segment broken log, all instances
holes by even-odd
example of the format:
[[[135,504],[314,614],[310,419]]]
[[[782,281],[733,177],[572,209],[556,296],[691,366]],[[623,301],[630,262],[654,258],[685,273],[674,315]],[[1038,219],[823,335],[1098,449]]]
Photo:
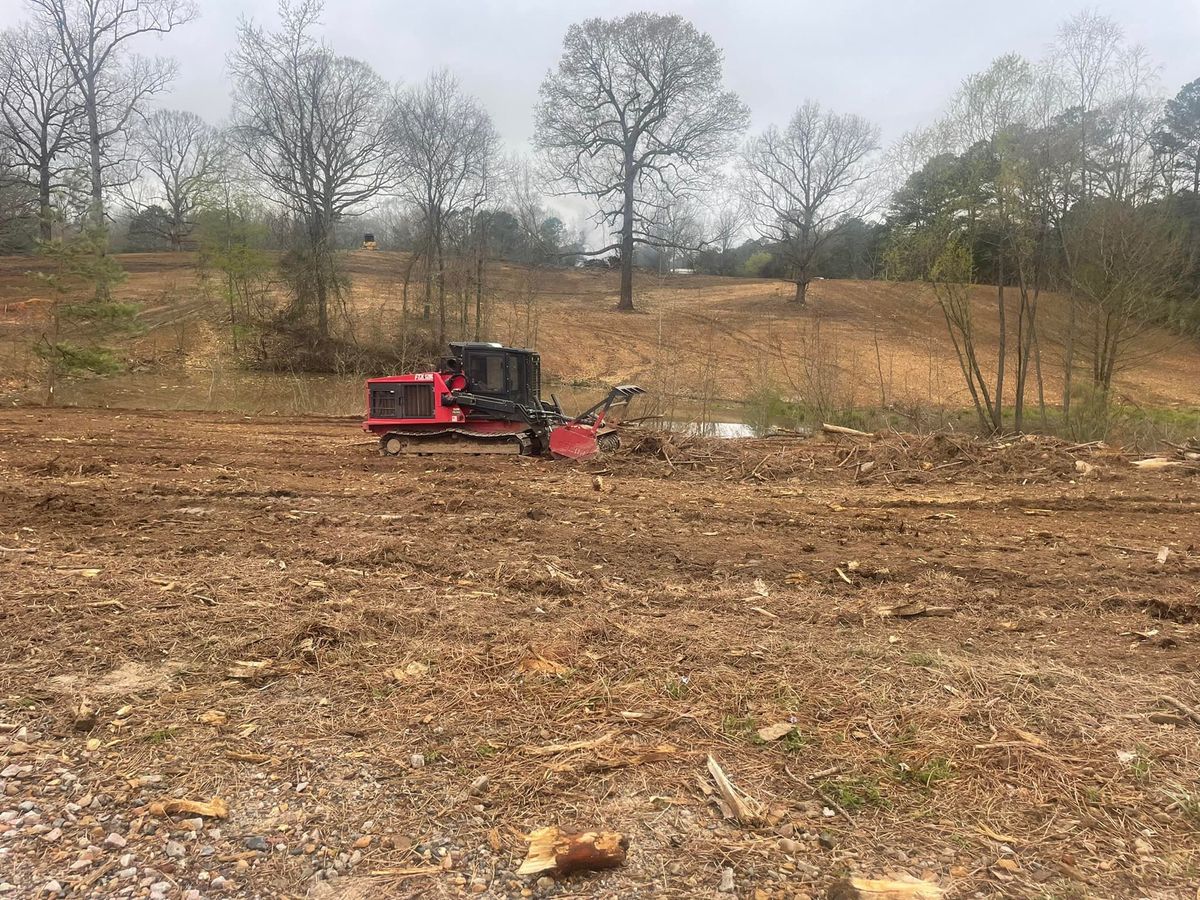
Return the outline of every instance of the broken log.
[[[518,875],[542,874],[564,876],[576,871],[608,869],[618,867],[625,862],[629,841],[623,834],[615,832],[565,832],[554,826],[539,829],[528,836],[530,845],[525,859],[517,871]]]
[[[828,900],[941,900],[944,893],[942,888],[932,882],[922,880],[903,874],[891,879],[867,879],[852,877],[835,882],[830,888],[827,894]]]
[[[872,433],[867,432],[843,426],[840,426],[828,423],[822,423],[822,430],[827,433],[832,434],[862,437],[875,437]]]
[[[1182,466],[1184,462],[1161,457],[1153,457],[1145,459],[1132,461],[1132,465],[1142,469],[1154,470]]]

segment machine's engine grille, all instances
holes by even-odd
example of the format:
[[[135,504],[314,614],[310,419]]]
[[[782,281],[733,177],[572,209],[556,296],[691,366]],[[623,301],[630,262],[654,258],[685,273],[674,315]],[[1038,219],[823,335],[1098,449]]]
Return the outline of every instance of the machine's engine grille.
[[[418,418],[434,418],[433,384],[391,383],[389,384],[373,384],[370,388],[370,414],[372,418],[395,419]]]

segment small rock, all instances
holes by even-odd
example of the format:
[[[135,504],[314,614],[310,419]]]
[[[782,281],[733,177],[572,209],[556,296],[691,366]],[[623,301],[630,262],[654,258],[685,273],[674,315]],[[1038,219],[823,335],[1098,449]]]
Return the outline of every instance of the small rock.
[[[104,845],[112,849],[122,849],[126,847],[127,841],[125,837],[115,832],[107,835],[104,841]]]
[[[123,868],[117,873],[117,877],[122,880],[126,880],[131,879],[137,876],[138,871],[135,867]]]
[[[718,889],[720,893],[734,893],[736,889],[734,869],[726,867],[722,871]]]
[[[538,878],[535,886],[542,891],[547,891],[551,889],[555,886],[555,880],[549,876],[543,876]]]
[[[210,881],[210,886],[217,890],[223,890],[229,882],[224,876],[217,876]]]
[[[784,853],[791,854],[795,853],[799,849],[799,845],[795,840],[788,838],[782,838],[779,842],[779,847]]]
[[[425,766],[426,762],[424,755],[419,753],[413,753],[410,758],[410,763],[412,768],[420,768]]]
[[[370,846],[372,839],[372,835],[363,835],[354,841],[352,845],[353,849],[364,849]]]
[[[269,846],[264,837],[256,835],[245,837],[244,844],[248,850],[265,851],[269,850]]]
[[[97,722],[97,711],[86,704],[86,703],[82,703],[75,712],[73,720],[73,726],[75,730],[83,732],[91,731],[95,726]]]
[[[170,840],[165,843],[164,854],[173,859],[180,859],[186,857],[186,849],[179,841]]]
[[[821,847],[828,850],[833,849],[836,843],[833,834],[828,831],[821,831],[818,837],[818,842]]]
[[[469,793],[474,796],[480,796],[488,789],[490,782],[490,777],[487,775],[482,775],[474,780],[470,786]]]
[[[63,889],[60,883],[56,880],[49,880],[43,887],[43,892],[52,895],[62,893]]]
[[[43,840],[51,843],[56,842],[62,838],[62,831],[60,827],[56,827],[42,836]]]

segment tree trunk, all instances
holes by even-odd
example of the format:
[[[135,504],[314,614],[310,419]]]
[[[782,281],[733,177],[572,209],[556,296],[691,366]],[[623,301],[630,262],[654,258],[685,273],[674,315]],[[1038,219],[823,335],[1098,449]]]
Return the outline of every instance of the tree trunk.
[[[39,238],[44,243],[49,243],[53,237],[51,199],[51,179],[49,163],[43,155],[43,161],[39,168]]]
[[[312,256],[310,263],[313,276],[317,307],[317,327],[319,340],[323,343],[329,338],[329,320],[328,311],[329,287],[328,280],[329,268],[327,256],[329,248],[328,241],[328,226],[321,214],[317,212],[310,226],[310,239]]]
[[[475,315],[473,339],[479,341],[482,333],[482,323],[483,283],[485,266],[484,263],[484,251],[482,248],[477,261],[476,280]]]
[[[800,307],[806,306],[806,297],[808,280],[802,276],[795,281],[795,292],[793,302]]]
[[[446,314],[444,264],[442,243],[440,227],[435,231],[434,242],[436,265],[435,277],[438,293],[438,325],[437,344],[441,347],[446,343],[447,325]]]
[[[1006,307],[1003,280],[1005,276],[1002,255],[999,263],[998,306],[998,320],[999,332],[997,350],[998,355],[997,364],[996,388],[992,413],[993,428],[998,432],[1003,428],[1003,396],[1006,367],[1007,335],[1007,326]]]
[[[91,215],[96,232],[96,255],[103,261],[108,249],[103,194],[101,154],[101,141],[94,79],[89,79],[85,91],[86,100],[85,104],[89,133],[89,163],[92,205]],[[111,292],[107,277],[102,274],[97,280],[95,287],[95,300],[105,302],[111,299]],[[98,268],[102,273],[105,267],[101,264]]]
[[[1071,409],[1071,397],[1073,374],[1074,341],[1076,326],[1076,299],[1073,290],[1069,294],[1067,333],[1064,351],[1064,375],[1062,399],[1063,419],[1065,424],[1069,424]]]
[[[634,310],[633,299],[633,252],[634,242],[633,238],[634,218],[634,183],[631,157],[627,154],[626,163],[626,175],[624,188],[621,238],[621,281],[619,302],[617,307],[618,311],[630,311]]]

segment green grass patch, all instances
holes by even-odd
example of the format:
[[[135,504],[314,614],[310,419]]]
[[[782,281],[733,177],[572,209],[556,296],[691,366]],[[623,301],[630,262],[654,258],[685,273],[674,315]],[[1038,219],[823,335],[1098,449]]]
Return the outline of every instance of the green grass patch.
[[[757,734],[758,725],[754,717],[742,717],[730,715],[725,715],[722,720],[721,731],[728,737],[756,745],[761,745],[765,743]]]
[[[895,758],[888,760],[892,767],[893,777],[900,783],[912,786],[916,786],[926,790],[931,790],[941,783],[954,778],[954,772],[949,760],[943,757],[933,757],[916,766]]]
[[[142,740],[149,744],[156,745],[165,743],[171,741],[175,736],[176,726],[169,726],[164,728],[158,729],[143,736]]]
[[[886,807],[888,802],[881,792],[878,783],[874,778],[859,776],[857,777],[820,782],[821,792],[849,813],[868,807]]]

